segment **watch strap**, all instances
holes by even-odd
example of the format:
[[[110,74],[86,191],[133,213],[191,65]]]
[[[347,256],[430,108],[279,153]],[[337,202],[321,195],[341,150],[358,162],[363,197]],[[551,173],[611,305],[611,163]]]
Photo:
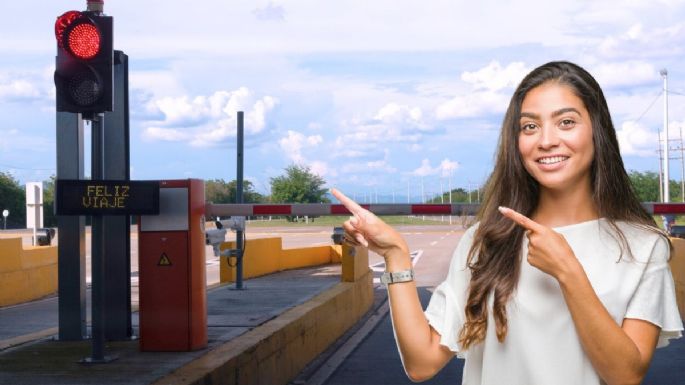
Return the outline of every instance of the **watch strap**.
[[[414,273],[413,269],[407,269],[409,270],[404,270],[396,272],[385,272],[381,275],[380,280],[382,284],[389,284],[405,282],[409,282],[414,280]]]

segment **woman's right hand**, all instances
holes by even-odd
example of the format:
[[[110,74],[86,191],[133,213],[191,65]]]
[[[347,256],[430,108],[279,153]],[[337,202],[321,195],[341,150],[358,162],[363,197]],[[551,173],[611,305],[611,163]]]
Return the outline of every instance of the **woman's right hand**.
[[[361,245],[367,247],[372,251],[382,256],[387,260],[391,253],[399,251],[409,256],[409,250],[405,241],[399,233],[392,227],[387,224],[371,212],[365,209],[336,189],[331,189],[331,193],[351,212],[353,216],[342,224],[345,231],[345,240],[349,243],[355,245]]]

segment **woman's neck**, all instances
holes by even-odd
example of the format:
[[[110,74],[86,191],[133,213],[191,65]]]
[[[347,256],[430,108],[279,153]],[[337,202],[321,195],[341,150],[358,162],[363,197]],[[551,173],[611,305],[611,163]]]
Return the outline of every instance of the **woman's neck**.
[[[539,223],[549,227],[559,227],[583,222],[599,218],[597,209],[592,198],[591,189],[589,183],[572,190],[553,190],[547,189],[541,186],[540,196],[537,207],[534,212],[531,219]]]

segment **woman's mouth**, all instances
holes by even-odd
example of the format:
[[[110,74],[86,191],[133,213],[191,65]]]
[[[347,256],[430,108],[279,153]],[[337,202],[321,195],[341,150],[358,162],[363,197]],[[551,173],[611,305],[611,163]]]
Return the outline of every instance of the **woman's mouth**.
[[[563,161],[569,158],[568,156],[553,156],[551,157],[546,157],[540,158],[536,161],[539,163],[548,165],[553,164],[555,164]]]

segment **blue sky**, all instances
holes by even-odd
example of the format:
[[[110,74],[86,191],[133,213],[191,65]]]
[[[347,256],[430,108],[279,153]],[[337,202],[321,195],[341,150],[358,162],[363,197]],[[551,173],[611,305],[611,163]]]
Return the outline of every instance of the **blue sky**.
[[[669,71],[669,125],[672,138],[678,138],[685,119],[685,0],[577,1],[386,1],[205,1],[201,2],[106,0],[105,13],[114,17],[115,48],[130,55],[131,169],[132,179],[235,179],[236,110],[246,113],[245,175],[261,193],[269,193],[269,181],[291,163],[305,164],[329,183],[359,199],[406,201],[408,190],[412,201],[455,187],[471,187],[484,182],[490,172],[500,122],[514,87],[529,70],[550,60],[571,60],[587,68],[603,86],[620,139],[622,153],[628,170],[658,170],[657,133],[663,126],[662,67]],[[55,173],[54,21],[64,11],[85,9],[85,1],[52,0],[43,2],[2,2],[0,10],[5,17],[0,27],[0,171],[9,172],[22,183],[44,180]],[[671,161],[671,178],[680,179],[680,160]]]

